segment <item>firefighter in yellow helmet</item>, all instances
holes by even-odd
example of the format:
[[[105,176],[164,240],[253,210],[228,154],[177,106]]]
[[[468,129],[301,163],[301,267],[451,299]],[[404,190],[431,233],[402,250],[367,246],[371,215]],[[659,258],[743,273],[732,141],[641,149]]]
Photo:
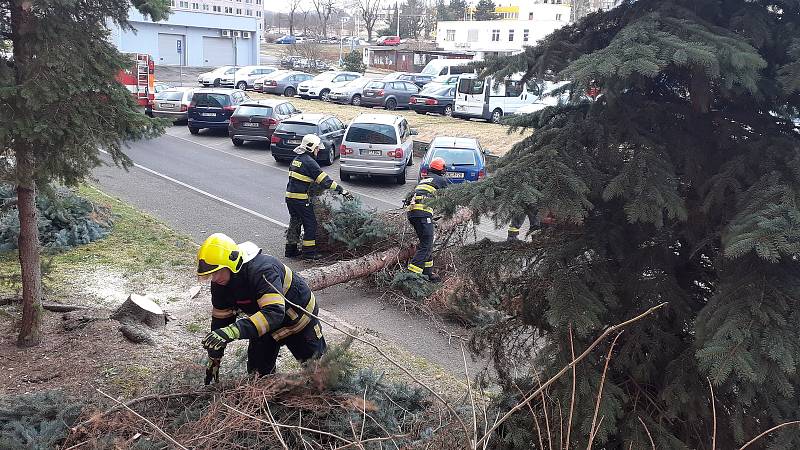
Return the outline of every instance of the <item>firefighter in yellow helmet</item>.
[[[252,241],[239,244],[224,234],[215,232],[205,240],[197,254],[197,275],[210,278],[212,310],[211,330],[201,343],[208,352],[209,360],[205,382],[218,381],[219,365],[227,343],[240,339],[249,339],[247,368],[249,373],[255,372],[264,375],[274,372],[276,360],[281,346],[286,345],[297,360],[302,362],[322,355],[327,348],[319,321],[310,315],[318,316],[318,306],[314,295],[303,278],[273,256],[265,254]],[[247,317],[236,318],[240,313]]]

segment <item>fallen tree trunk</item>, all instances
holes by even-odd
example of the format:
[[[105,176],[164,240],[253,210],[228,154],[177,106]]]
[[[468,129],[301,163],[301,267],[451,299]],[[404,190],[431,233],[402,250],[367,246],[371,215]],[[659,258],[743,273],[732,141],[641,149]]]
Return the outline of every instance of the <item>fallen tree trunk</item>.
[[[312,290],[320,290],[335,285],[373,274],[394,263],[403,263],[412,257],[416,249],[416,244],[403,247],[394,247],[384,251],[370,254],[363,257],[351,260],[338,262],[328,266],[311,268],[301,271],[300,275],[306,280]],[[437,232],[441,234],[451,232],[455,227],[472,219],[472,211],[465,209],[461,209],[450,219],[437,224]]]

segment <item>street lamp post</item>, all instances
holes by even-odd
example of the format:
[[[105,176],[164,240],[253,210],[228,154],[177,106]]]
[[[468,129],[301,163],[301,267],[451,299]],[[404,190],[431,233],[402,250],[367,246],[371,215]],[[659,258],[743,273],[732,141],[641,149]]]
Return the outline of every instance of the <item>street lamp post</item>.
[[[347,17],[341,17],[340,19],[340,23],[339,46],[339,65],[341,66],[343,63],[343,59],[342,55],[343,49],[343,42],[342,37],[344,28],[344,24],[350,19]]]

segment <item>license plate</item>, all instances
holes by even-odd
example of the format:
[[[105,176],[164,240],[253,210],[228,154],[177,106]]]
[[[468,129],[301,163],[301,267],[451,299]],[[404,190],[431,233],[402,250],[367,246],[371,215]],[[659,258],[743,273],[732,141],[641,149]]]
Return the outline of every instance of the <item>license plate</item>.
[[[242,126],[247,127],[259,127],[259,123],[244,122],[243,124],[242,122]]]
[[[301,142],[301,140],[288,140],[287,143],[291,145],[299,145]]]
[[[380,150],[369,150],[368,154],[371,156],[380,156],[382,155],[382,151]]]
[[[175,105],[168,103],[160,103],[160,107],[164,109],[172,109],[176,106]]]
[[[446,175],[446,177],[451,178],[464,178],[464,176],[465,174],[461,172],[447,172]]]
[[[368,96],[374,96],[374,93],[372,92],[366,92],[365,95]]]
[[[423,104],[425,103],[425,99],[416,99],[416,103],[419,104]]]
[[[216,113],[201,113],[201,116],[206,117],[216,117]]]

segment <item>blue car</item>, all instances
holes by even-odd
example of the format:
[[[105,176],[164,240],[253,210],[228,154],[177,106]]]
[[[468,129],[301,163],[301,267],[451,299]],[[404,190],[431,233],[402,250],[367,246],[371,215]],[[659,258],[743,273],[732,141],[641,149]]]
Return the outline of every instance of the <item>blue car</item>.
[[[202,89],[195,91],[188,107],[187,116],[187,122],[189,130],[191,134],[198,134],[199,130],[208,128],[213,129],[223,129],[228,130],[231,116],[236,109],[238,105],[250,99],[245,92],[237,89],[215,88],[209,89]]]
[[[485,149],[482,149],[477,139],[471,138],[461,138],[440,136],[433,139],[429,145],[428,149],[420,165],[419,174],[420,180],[428,175],[428,169],[431,160],[437,157],[443,158],[446,163],[446,178],[452,183],[472,182],[481,180],[486,177]]]
[[[285,35],[275,41],[276,44],[295,44],[296,42],[296,37],[291,35]]]

